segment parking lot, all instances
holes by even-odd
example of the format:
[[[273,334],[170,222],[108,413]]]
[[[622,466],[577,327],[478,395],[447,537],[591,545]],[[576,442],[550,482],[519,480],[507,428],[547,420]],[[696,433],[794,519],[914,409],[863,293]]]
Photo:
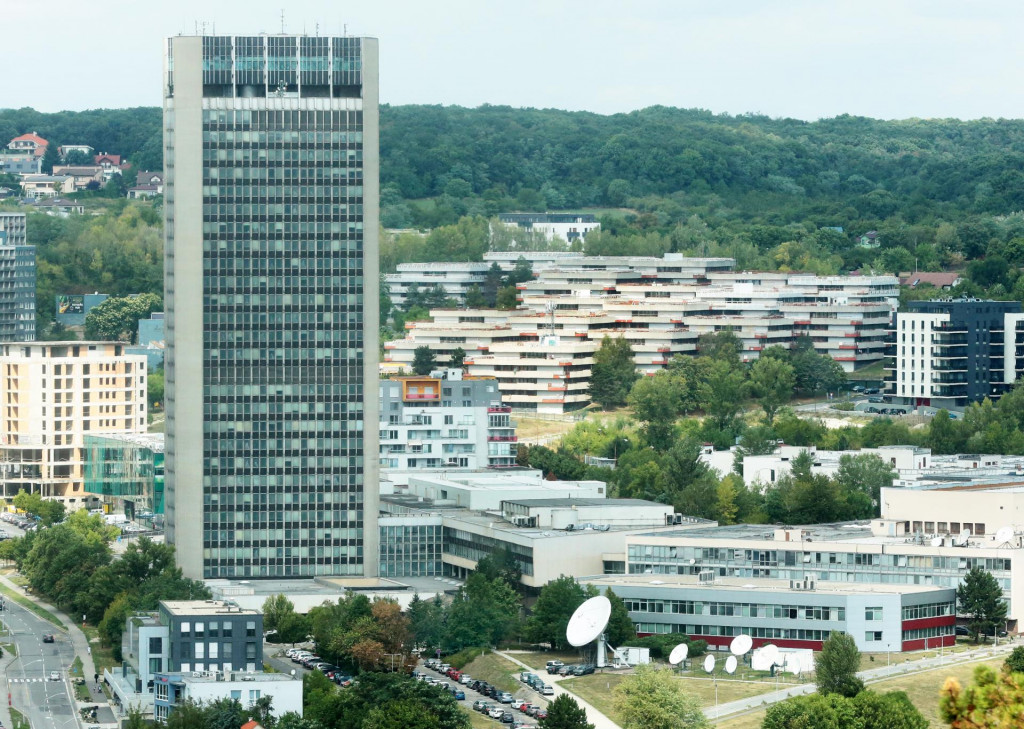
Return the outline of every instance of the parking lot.
[[[440,685],[450,691],[462,690],[464,697],[460,702],[464,701],[467,709],[476,711],[494,720],[496,724],[513,727],[513,729],[533,729],[539,719],[546,716],[547,700],[541,692],[522,681],[516,691],[504,701],[496,697],[477,681],[460,673],[458,680],[441,669],[446,663],[432,669],[431,665],[438,665],[434,659],[418,662],[416,670],[419,679]],[[543,684],[544,675],[542,671],[537,677]]]

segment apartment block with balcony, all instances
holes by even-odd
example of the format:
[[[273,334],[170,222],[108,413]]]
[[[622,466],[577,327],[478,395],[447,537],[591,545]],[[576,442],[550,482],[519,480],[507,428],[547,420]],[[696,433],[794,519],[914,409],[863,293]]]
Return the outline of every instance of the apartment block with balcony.
[[[886,391],[896,403],[912,406],[925,406],[961,410],[969,404],[987,398],[995,400],[1009,390],[1024,371],[1024,318],[1020,303],[972,299],[940,300],[910,302],[908,310],[895,316],[889,343],[894,362],[888,377]]]
[[[470,377],[457,368],[435,372],[429,376],[394,377],[380,382],[380,462],[382,468],[408,469],[453,467],[462,468],[506,468],[514,466],[517,452],[515,425],[510,416],[511,408],[503,403],[497,380],[491,377]]]
[[[145,357],[125,354],[125,344],[109,342],[74,342],[0,344],[0,487],[3,497],[10,498],[23,490],[62,500],[71,508],[97,505],[97,496],[86,491],[84,485],[85,435],[142,434],[147,430],[147,370]]]

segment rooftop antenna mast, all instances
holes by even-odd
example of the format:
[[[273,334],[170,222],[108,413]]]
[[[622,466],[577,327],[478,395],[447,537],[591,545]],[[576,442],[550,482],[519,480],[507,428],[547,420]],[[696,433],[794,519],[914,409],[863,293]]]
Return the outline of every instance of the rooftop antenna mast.
[[[285,32],[285,12],[283,8],[281,10],[281,33],[284,34]]]

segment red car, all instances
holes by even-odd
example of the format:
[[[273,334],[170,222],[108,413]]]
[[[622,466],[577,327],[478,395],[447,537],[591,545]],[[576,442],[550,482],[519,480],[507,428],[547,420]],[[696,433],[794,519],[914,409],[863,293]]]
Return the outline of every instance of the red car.
[[[541,709],[534,715],[538,720],[547,718],[547,713],[546,709]]]

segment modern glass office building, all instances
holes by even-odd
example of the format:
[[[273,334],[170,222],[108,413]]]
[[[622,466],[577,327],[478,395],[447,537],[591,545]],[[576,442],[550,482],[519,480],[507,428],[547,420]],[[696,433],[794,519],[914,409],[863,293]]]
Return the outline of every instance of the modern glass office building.
[[[368,38],[263,35],[173,37],[166,42],[164,125],[165,192],[166,428],[167,534],[187,575],[197,578],[276,578],[375,574],[377,560],[378,140],[377,40]]]
[[[0,342],[30,342],[36,339],[36,256],[35,247],[27,244],[26,214],[22,213],[0,213]]]
[[[148,511],[153,515],[155,526],[162,524],[165,511],[164,435],[160,434],[112,434],[108,435],[84,435],[84,491],[102,496],[105,503],[133,518]]]

